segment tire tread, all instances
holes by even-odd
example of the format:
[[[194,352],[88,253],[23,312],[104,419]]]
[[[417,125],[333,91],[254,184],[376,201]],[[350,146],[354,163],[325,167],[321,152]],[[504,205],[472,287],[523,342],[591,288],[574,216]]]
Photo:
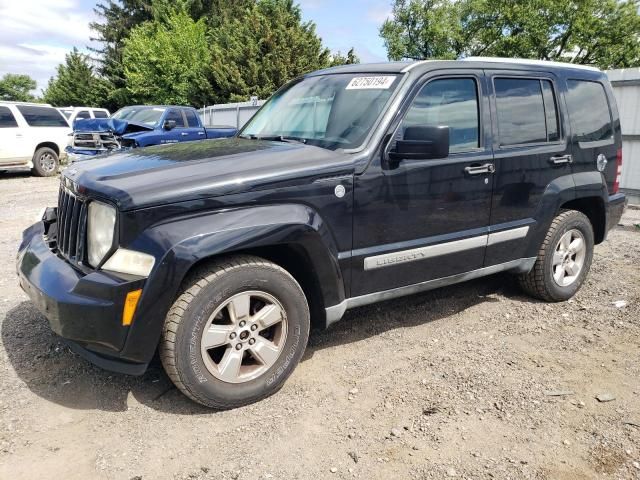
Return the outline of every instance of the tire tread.
[[[176,387],[191,400],[206,406],[221,410],[232,409],[246,404],[244,403],[220,403],[198,395],[190,386],[188,381],[181,376],[176,364],[177,353],[176,348],[176,340],[178,336],[178,330],[190,304],[201,290],[221,277],[229,274],[238,268],[253,267],[258,267],[274,269],[292,279],[297,286],[294,278],[284,269],[276,264],[256,256],[248,255],[239,255],[207,263],[197,267],[187,275],[183,282],[181,292],[169,310],[164,325],[159,350],[161,362],[167,374]],[[269,396],[273,392],[266,392],[262,397],[255,399],[256,401]]]
[[[583,220],[590,224],[589,219],[581,212],[574,210],[561,210],[559,214],[554,218],[541,245],[533,268],[527,273],[518,276],[518,281],[522,290],[533,297],[549,302],[556,302],[559,300],[551,295],[546,285],[544,271],[546,256],[553,253],[551,243],[552,238],[565,222],[569,221],[574,216],[583,217]]]

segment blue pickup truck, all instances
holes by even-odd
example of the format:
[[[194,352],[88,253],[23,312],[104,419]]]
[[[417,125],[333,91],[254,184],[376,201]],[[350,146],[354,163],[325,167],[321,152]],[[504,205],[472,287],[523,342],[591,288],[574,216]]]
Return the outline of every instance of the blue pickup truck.
[[[230,137],[236,134],[236,128],[228,126],[204,127],[195,109],[190,107],[162,105],[164,106],[130,106],[122,108],[107,119],[87,119],[75,121],[73,125],[73,137],[66,150],[72,160],[75,160],[124,149],[179,142]]]

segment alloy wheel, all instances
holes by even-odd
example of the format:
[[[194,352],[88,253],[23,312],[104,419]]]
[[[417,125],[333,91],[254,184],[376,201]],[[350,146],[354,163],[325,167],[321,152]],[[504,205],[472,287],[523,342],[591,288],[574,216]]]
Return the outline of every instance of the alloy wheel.
[[[201,354],[208,371],[216,378],[229,383],[243,383],[254,379],[265,373],[278,359],[286,342],[287,332],[286,312],[278,300],[268,293],[261,291],[249,291],[234,295],[221,304],[208,319],[201,338]]]
[[[574,283],[578,278],[583,268],[586,256],[586,243],[583,235],[578,229],[571,229],[562,235],[554,251],[553,262],[552,264],[554,281],[561,287],[566,287]]]
[[[39,156],[39,163],[42,169],[43,170],[48,173],[54,171],[56,167],[56,162],[54,156],[50,153],[46,152]]]

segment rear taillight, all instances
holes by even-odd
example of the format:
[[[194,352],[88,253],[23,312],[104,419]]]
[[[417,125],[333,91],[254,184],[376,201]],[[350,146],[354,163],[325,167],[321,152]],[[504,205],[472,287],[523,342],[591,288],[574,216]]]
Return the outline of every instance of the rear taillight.
[[[615,180],[613,186],[613,194],[618,193],[620,184],[622,169],[622,149],[618,149],[617,151],[616,160],[616,175]]]

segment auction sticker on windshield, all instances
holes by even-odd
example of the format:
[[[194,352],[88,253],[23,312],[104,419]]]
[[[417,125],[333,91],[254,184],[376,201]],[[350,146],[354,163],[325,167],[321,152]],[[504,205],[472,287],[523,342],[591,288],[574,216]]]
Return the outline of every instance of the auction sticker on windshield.
[[[394,76],[367,76],[365,77],[356,77],[352,79],[346,87],[346,90],[361,89],[386,89],[390,88],[394,81],[396,77]]]

